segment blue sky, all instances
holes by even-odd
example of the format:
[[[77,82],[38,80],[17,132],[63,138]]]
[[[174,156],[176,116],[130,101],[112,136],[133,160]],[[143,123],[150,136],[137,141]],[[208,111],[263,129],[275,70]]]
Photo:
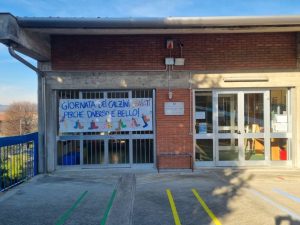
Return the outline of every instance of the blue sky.
[[[50,16],[69,17],[155,17],[178,16],[248,16],[287,15],[300,15],[300,0],[204,0],[134,0],[46,0],[0,0],[0,12],[9,12],[16,16],[23,16],[46,17]],[[7,49],[4,45],[0,44],[0,104],[8,104],[17,101],[28,101],[37,102],[37,87],[36,74],[32,71],[15,60],[8,54]]]

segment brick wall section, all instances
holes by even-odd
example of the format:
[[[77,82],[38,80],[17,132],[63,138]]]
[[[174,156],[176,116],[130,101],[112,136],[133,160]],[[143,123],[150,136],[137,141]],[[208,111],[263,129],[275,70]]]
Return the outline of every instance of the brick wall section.
[[[193,138],[190,134],[190,109],[190,89],[177,89],[173,90],[173,97],[171,101],[176,102],[184,102],[184,116],[168,116],[164,115],[164,102],[170,101],[168,98],[168,90],[164,89],[158,89],[156,93],[156,129],[157,133],[156,137],[157,143],[157,154],[170,152],[175,153],[193,153]],[[160,157],[160,168],[190,168],[190,159],[181,157]]]
[[[197,34],[175,35],[142,35],[90,36],[52,36],[51,42],[52,46],[52,65],[54,70],[153,70],[164,69],[164,58],[169,56],[169,52],[165,47],[166,39],[170,38],[175,40],[175,48],[172,52],[172,56],[176,57],[180,57],[180,50],[177,43],[180,41],[184,44],[183,55],[186,59],[186,65],[178,67],[178,69],[210,71],[224,71],[270,69],[296,69],[296,33],[246,33],[244,34]]]

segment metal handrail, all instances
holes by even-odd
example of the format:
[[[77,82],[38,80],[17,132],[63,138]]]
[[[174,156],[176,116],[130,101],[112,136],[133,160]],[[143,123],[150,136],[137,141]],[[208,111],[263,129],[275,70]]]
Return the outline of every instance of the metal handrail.
[[[8,137],[4,137],[0,138],[0,192],[4,191],[18,184],[31,177],[35,176],[38,172],[37,167],[38,169],[38,133],[25,134],[27,135]]]

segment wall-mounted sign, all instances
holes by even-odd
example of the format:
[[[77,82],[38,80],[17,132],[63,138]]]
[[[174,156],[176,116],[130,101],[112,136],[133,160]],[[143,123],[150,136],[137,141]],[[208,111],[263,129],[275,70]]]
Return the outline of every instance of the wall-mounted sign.
[[[164,114],[167,115],[184,115],[184,102],[165,102],[164,105]]]
[[[152,130],[152,98],[119,98],[117,99],[60,99],[59,106],[59,132],[97,132],[108,131],[135,131]]]

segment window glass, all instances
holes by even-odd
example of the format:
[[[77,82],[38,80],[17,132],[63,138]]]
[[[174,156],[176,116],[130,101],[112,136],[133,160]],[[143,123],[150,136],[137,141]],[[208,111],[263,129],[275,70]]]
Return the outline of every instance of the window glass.
[[[198,139],[197,141],[196,139],[195,154],[195,160],[198,161],[213,161],[213,140],[211,139]]]
[[[264,139],[262,138],[248,138],[244,140],[245,159],[246,160],[254,161],[259,160],[264,160],[265,158],[265,148]]]
[[[195,98],[195,103],[196,107],[195,108],[196,112],[195,114],[196,124],[195,122],[196,128],[196,133],[211,133],[213,132],[212,115],[212,92],[197,92]]]
[[[271,132],[275,133],[282,132],[287,132],[288,130],[288,126],[287,97],[287,90],[281,89],[283,90],[271,90],[270,93],[270,110],[271,116],[270,114],[271,122]]]
[[[264,101],[263,96],[265,96],[261,93],[251,93],[249,94],[245,94],[244,97],[244,127],[245,133],[263,133],[264,131]]]
[[[238,133],[237,106],[237,94],[219,94],[218,99],[218,133]]]
[[[219,139],[218,143],[220,144],[218,145],[219,151],[219,160],[222,161],[237,161],[238,159],[239,152],[238,145],[238,139]]]
[[[281,161],[288,160],[288,150],[287,145],[288,141],[287,140],[289,139],[283,138],[271,138],[271,160],[274,161]]]

